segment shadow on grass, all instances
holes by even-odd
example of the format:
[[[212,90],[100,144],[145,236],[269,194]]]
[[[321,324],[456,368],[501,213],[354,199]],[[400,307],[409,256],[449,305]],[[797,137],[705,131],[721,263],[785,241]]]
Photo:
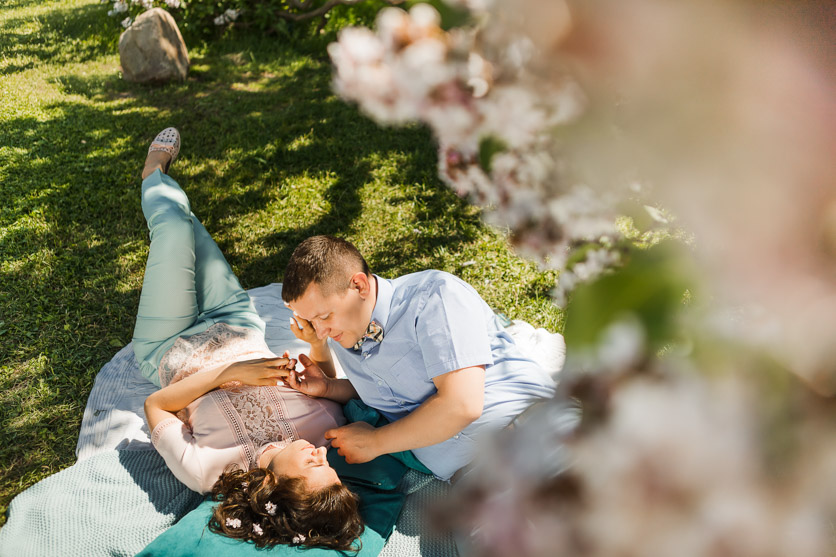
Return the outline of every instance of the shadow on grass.
[[[373,242],[367,258],[378,273],[403,271],[417,255],[443,245],[451,250],[471,239],[459,223],[477,221],[474,212],[435,179],[435,153],[429,134],[423,129],[382,130],[330,94],[330,67],[298,51],[261,40],[242,38],[193,54],[193,70],[187,82],[157,87],[127,84],[114,75],[61,75],[52,83],[79,100],[57,102],[45,108],[46,117],[20,117],[0,122],[0,145],[16,145],[0,158],[0,190],[5,204],[0,220],[0,252],[5,262],[0,281],[0,512],[21,489],[71,463],[83,409],[97,370],[131,337],[147,247],[146,229],[139,205],[139,174],[147,146],[157,131],[173,123],[183,132],[183,151],[172,172],[190,196],[194,209],[224,250],[246,289],[279,280],[292,250],[306,236],[325,233],[360,238],[367,232],[360,223],[367,197],[363,189],[373,183],[390,209],[405,201],[419,203],[434,232],[414,241],[403,234]],[[38,64],[87,61],[111,54],[116,44],[93,30],[100,22],[97,5],[53,12],[42,21],[47,33],[40,38],[12,33],[0,40],[2,47],[19,40],[20,52],[33,60],[15,71]],[[419,183],[425,188],[407,200],[398,195],[399,187]],[[240,235],[263,250],[235,251]],[[394,156],[399,163],[381,182],[379,169]],[[250,231],[239,225],[260,219],[266,223]],[[305,203],[325,209],[307,213]],[[8,21],[2,31],[14,30],[15,20]]]
[[[87,6],[52,8],[45,14],[37,16],[38,30],[34,31],[27,27],[33,23],[33,18],[23,17],[8,18],[0,27],[0,48],[8,58],[20,58],[23,63],[13,63],[3,67],[3,71],[7,73],[19,72],[44,64],[59,64],[87,62],[116,52],[119,32],[102,32],[103,28],[111,27],[116,23],[108,20],[105,7],[98,4],[91,4]],[[37,6],[43,2],[37,0],[18,1],[3,7],[4,10],[20,7]]]

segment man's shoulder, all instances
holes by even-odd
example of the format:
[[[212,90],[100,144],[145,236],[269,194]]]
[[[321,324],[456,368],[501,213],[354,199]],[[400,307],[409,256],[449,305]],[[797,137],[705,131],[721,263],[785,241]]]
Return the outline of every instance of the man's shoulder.
[[[457,292],[463,289],[469,291],[478,296],[473,288],[466,282],[462,279],[450,273],[444,271],[431,269],[417,272],[401,276],[393,280],[393,285],[396,291],[404,294],[408,292],[410,297],[420,294],[429,294],[437,292],[443,294],[449,291]]]
[[[394,298],[410,305],[421,304],[431,297],[437,296],[444,300],[452,297],[470,299],[474,302],[483,300],[476,290],[464,280],[448,272],[437,270],[425,270],[401,276],[393,281],[395,292]]]

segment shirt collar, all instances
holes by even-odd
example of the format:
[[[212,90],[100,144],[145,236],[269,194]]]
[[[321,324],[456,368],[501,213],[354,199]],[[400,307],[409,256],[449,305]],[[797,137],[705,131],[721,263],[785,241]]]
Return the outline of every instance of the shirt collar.
[[[385,333],[390,312],[392,299],[394,292],[394,287],[390,280],[384,279],[376,275],[372,275],[377,279],[377,296],[371,319],[377,323],[383,328]]]

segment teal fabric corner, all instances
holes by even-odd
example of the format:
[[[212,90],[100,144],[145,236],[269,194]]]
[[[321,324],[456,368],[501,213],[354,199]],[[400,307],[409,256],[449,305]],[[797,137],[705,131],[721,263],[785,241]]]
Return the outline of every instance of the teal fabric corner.
[[[356,553],[316,548],[304,550],[294,546],[276,546],[269,550],[256,548],[254,544],[225,537],[210,531],[208,525],[214,507],[217,503],[208,499],[153,541],[138,555],[142,557],[205,557],[221,555],[233,557],[244,557],[265,555],[288,557],[303,554],[307,557],[339,557],[343,556],[374,557],[379,554],[393,530],[405,500],[405,494],[395,490],[406,471],[406,467],[395,459],[381,457],[369,463],[359,464],[349,464],[332,448],[328,453],[328,458],[342,479],[360,498],[360,511],[366,526],[360,538],[360,551]]]
[[[297,556],[316,557],[376,557],[384,547],[386,540],[391,534],[404,502],[405,495],[399,492],[379,491],[361,487],[354,489],[360,498],[360,509],[366,526],[359,540],[361,549],[358,553],[318,548],[304,549],[294,546],[278,545],[268,550],[257,548],[254,544],[222,536],[209,530],[208,525],[214,507],[217,503],[208,499],[165,532],[159,536],[140,553],[137,557],[215,557],[219,555],[234,557],[253,557],[266,555],[285,557]]]
[[[158,537],[141,552],[137,557],[215,557],[219,556],[238,557],[259,556],[268,555],[273,556],[340,557],[344,556],[373,557],[379,554],[385,543],[385,539],[373,529],[367,526],[360,538],[361,549],[358,553],[315,548],[306,550],[295,546],[276,546],[270,549],[259,549],[253,544],[215,534],[209,530],[208,525],[214,507],[217,503],[207,499],[196,509],[187,515],[174,526]]]

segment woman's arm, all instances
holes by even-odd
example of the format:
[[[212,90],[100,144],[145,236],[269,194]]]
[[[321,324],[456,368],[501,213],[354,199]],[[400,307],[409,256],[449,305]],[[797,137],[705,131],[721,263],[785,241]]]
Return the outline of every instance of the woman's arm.
[[[311,345],[311,350],[309,356],[328,378],[336,378],[336,370],[333,364],[330,350],[327,343],[327,339],[319,339],[312,324],[308,321],[294,314],[294,317],[290,319],[290,327],[295,336]]]
[[[275,385],[287,375],[290,367],[295,366],[296,362],[285,357],[250,360],[223,365],[209,370],[194,374],[178,382],[165,387],[147,397],[144,407],[147,421],[151,431],[162,421],[169,418],[198,398],[229,381],[240,381],[249,385]]]

